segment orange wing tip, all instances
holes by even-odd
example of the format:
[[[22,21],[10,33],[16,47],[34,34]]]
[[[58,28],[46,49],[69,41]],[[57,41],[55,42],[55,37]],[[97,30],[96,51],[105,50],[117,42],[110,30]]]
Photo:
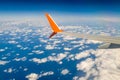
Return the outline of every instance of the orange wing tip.
[[[50,38],[59,32],[63,32],[63,30],[61,30],[52,18],[47,12],[45,15],[49,23],[51,28],[52,28],[53,32],[50,36],[49,38]]]
[[[48,16],[50,15],[47,13],[45,13],[46,18]]]

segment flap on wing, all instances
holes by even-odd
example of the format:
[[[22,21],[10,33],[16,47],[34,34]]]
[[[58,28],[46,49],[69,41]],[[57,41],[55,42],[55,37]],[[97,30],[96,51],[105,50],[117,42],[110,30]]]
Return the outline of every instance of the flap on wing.
[[[102,49],[108,49],[111,44],[112,43],[107,43],[102,45],[101,45],[97,48]]]
[[[102,49],[111,49],[116,48],[120,48],[120,44],[108,43],[101,45],[97,48]]]

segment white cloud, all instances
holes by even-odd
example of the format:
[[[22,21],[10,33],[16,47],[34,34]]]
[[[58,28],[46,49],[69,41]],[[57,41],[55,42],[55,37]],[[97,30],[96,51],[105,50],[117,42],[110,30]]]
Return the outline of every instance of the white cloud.
[[[40,64],[43,63],[47,62],[47,58],[37,59],[39,58],[33,58],[32,61]]]
[[[39,77],[47,76],[52,75],[55,73],[52,71],[48,71],[50,72],[45,72],[39,75]]]
[[[89,50],[89,54],[90,53],[96,56],[95,60],[91,59],[93,58],[88,58],[85,60],[81,62],[76,65],[77,70],[82,70],[87,73],[86,74],[84,77],[79,77],[79,75],[77,79],[75,78],[77,77],[72,78],[75,80],[86,80],[91,79],[89,78],[93,76],[93,79],[91,80],[119,80],[120,78],[120,68],[119,70],[120,66],[120,49],[106,49],[108,50],[104,49],[100,50],[100,49],[95,51],[93,50]]]
[[[9,79],[12,80],[16,80],[14,77],[13,79]]]
[[[3,57],[1,58],[2,60],[7,59],[7,57]]]
[[[67,40],[73,40],[77,38],[69,36],[64,36],[64,38],[62,39]]]
[[[72,54],[68,55],[67,59],[70,60],[78,60],[82,58],[89,57],[90,55],[90,51],[94,51],[90,49],[91,50],[86,50],[82,52],[74,54]]]
[[[21,57],[23,58],[16,58],[13,60],[18,61],[26,61],[28,59],[25,57]]]
[[[95,60],[94,61],[91,57],[85,60],[80,63],[77,64],[76,67],[78,71],[81,70],[82,70],[87,73],[86,74],[86,75],[80,78],[78,77],[80,76],[75,76],[74,79],[79,80],[77,79],[84,80],[89,80],[87,79],[91,76],[95,76],[93,77],[94,79],[92,80],[118,80],[120,79],[119,74],[120,76],[120,51],[119,49],[115,49],[113,50],[96,50],[98,51],[90,50],[84,51],[80,53],[71,55],[68,56],[69,60],[78,60],[82,58],[87,57],[91,54],[90,53],[96,56]],[[21,37],[17,37],[16,34],[16,32],[24,33],[24,35],[21,35],[25,37],[24,41],[30,41],[31,43],[35,43],[32,41],[27,36],[27,34],[33,31],[33,30],[26,28],[28,27],[22,28],[18,27],[17,25],[25,26],[24,25],[24,24],[29,26],[33,26],[33,25],[38,26],[39,22],[37,25],[36,23],[34,24],[35,21],[33,20],[34,21],[19,20],[21,21],[12,21],[5,23],[1,24],[3,27],[2,26],[0,30],[1,34],[3,31],[5,34],[9,34],[9,33],[8,31],[4,32],[5,29],[6,30],[12,31],[12,33],[10,33],[10,35],[14,36],[18,39],[21,39]],[[72,31],[80,33],[80,32],[85,33],[101,34],[105,34],[107,33],[109,35],[112,34],[118,34],[119,37],[119,28],[118,26],[116,30],[114,27],[110,27],[111,30],[110,30],[106,32],[106,31],[107,30],[105,29],[109,27],[105,27],[104,26],[104,30],[98,30],[100,29],[96,28],[97,30],[90,28],[92,27],[85,26],[66,26],[66,28],[69,32],[70,30]],[[82,40],[76,41],[75,38],[69,36],[65,36],[64,35],[63,41],[68,41],[72,43],[73,44],[79,44],[77,45],[76,45],[71,48],[63,48],[66,50],[70,50],[72,49],[80,46],[79,50],[83,50],[84,48],[89,47],[83,44],[100,43],[100,42],[93,41],[87,40]],[[67,54],[65,53],[60,53],[40,59],[36,58],[33,58],[32,61],[38,63],[44,63],[50,61],[55,61],[59,63],[60,64],[62,64],[62,60],[66,58],[67,56]],[[45,32],[44,34],[40,35],[40,39],[39,37],[40,42],[44,43],[48,43],[48,40],[43,38],[45,37],[43,36],[49,35],[47,31],[46,33],[46,28],[40,28],[44,30],[37,30],[36,33],[31,35],[31,36],[38,35],[42,33],[42,31]],[[57,49],[55,45],[58,43],[62,42],[61,41],[53,40],[55,42],[51,43],[54,45],[49,45],[49,43],[46,47],[46,49],[50,50]],[[33,75],[35,77],[30,77],[29,75],[28,79],[38,79],[39,75],[37,74],[36,73],[31,73],[31,76]],[[24,50],[28,49],[26,46],[25,48],[20,44],[16,46]],[[0,65],[4,65],[10,62],[8,61],[0,61]],[[15,58],[16,61],[20,61],[20,60],[24,61],[27,59],[25,58]],[[12,40],[8,42],[12,44],[16,43],[13,38],[13,40]],[[2,52],[6,50],[7,49],[0,49],[0,52]],[[41,54],[44,52],[41,52],[37,51],[36,54]],[[40,75],[44,75],[49,74],[45,72],[45,73],[40,74]],[[12,72],[14,70],[9,69],[8,72]],[[34,49],[35,49],[41,46],[35,46]],[[5,55],[8,56],[10,56],[10,53],[9,53]],[[29,53],[29,55],[33,54],[34,53]],[[108,33],[108,32],[112,32],[109,34]],[[115,29],[113,31],[113,28]],[[66,44],[62,43],[64,44],[63,46]],[[62,37],[63,37],[63,36],[59,36]],[[72,41],[75,40],[74,42]],[[2,58],[5,59],[7,58]],[[100,26],[99,24],[98,26]],[[110,24],[109,26],[111,26]],[[59,47],[58,45],[57,47]],[[32,21],[32,24],[31,23]],[[94,28],[96,27],[93,27]],[[102,29],[103,27],[101,28]]]
[[[54,61],[58,62],[65,58],[67,55],[68,54],[62,53],[61,53],[56,56],[48,56],[48,60],[50,61]]]
[[[13,69],[12,71],[12,68],[9,68],[8,71],[8,73],[12,73]]]
[[[49,56],[45,58],[40,59],[36,58],[31,59],[31,61],[35,62],[39,64],[44,63],[51,61],[55,61],[59,63],[60,64],[62,64],[61,60],[65,58],[66,57],[68,53],[60,53],[54,56],[53,54],[53,56]]]
[[[95,43],[93,44],[103,43],[101,41],[91,40],[86,40],[85,44],[86,43],[88,44]]]
[[[46,42],[48,41],[41,38],[39,38],[40,42],[44,43],[48,43]]]
[[[9,41],[8,42],[8,43],[12,44],[16,44],[19,43],[13,40]]]
[[[35,48],[34,49],[41,47],[41,45],[37,45],[33,47]]]
[[[78,76],[74,76],[73,79],[74,80],[80,80]]]
[[[10,62],[8,61],[1,61],[0,59],[0,65],[4,65]]]
[[[45,48],[49,50],[50,50],[54,49],[54,45],[47,45]]]
[[[88,58],[88,59],[80,63],[78,63],[76,67],[77,67],[77,70],[83,70],[85,72],[89,71],[94,65],[93,66],[94,63],[92,59],[90,58]]]
[[[67,69],[65,69],[60,72],[62,73],[60,74],[65,75],[69,73],[69,70]]]
[[[57,40],[56,41],[55,39],[53,44],[55,45],[59,43],[61,43],[61,41]]]
[[[35,80],[39,79],[39,75],[35,73],[32,73],[28,75],[25,77],[29,79],[27,80]]]
[[[69,48],[65,47],[64,50],[68,50],[69,51],[73,49],[71,48]]]
[[[28,69],[29,68],[24,68],[23,71],[27,71]]]
[[[28,53],[28,55],[33,55],[35,53]]]
[[[15,71],[15,69],[9,68],[7,69],[5,69],[4,72],[9,73],[13,73],[11,72]]]
[[[30,48],[27,47],[23,47],[19,49],[26,50]]]
[[[84,51],[75,55],[75,59],[79,59],[89,56],[89,51]]]
[[[37,80],[42,77],[47,76],[53,75],[55,73],[52,71],[47,71],[49,72],[44,72],[40,74],[32,73],[26,76],[27,79],[28,77],[28,80]]]
[[[34,50],[31,52],[38,54],[43,54],[44,52],[45,51],[38,50]]]
[[[69,54],[71,55],[68,55],[67,59],[68,61],[72,60],[76,60],[75,59],[73,54]]]
[[[0,49],[0,53],[1,52],[5,51],[5,49]]]

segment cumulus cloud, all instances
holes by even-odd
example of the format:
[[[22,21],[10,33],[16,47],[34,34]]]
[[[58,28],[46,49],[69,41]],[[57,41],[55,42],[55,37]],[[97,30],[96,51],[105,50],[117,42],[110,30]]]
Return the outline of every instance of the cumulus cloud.
[[[40,42],[44,43],[48,43],[46,42],[48,41],[41,38],[39,38]]]
[[[60,74],[65,75],[69,73],[69,70],[67,69],[65,69],[60,72],[62,73]]]
[[[54,48],[54,46],[50,45],[47,45],[45,48],[49,50],[55,49]]]
[[[89,51],[84,51],[75,55],[75,59],[79,59],[89,56],[90,52],[89,54]]]
[[[17,47],[22,48],[22,45],[18,44]]]
[[[44,63],[47,62],[47,58],[37,59],[39,58],[33,58],[32,61],[40,64],[40,63]]]
[[[102,43],[104,42],[93,40],[86,40],[85,44],[86,43],[89,44],[94,43],[95,44]]]
[[[0,53],[1,52],[5,51],[5,49],[0,49]]]
[[[7,69],[5,69],[4,72],[9,73],[11,73],[15,71],[17,69],[9,68]]]
[[[17,42],[13,40],[7,42],[10,44],[17,44],[19,42]]]
[[[79,60],[83,58],[86,58],[90,56],[90,52],[95,50],[89,49],[91,50],[86,50],[79,53],[73,54],[69,54],[67,57],[68,60]]]
[[[24,68],[23,71],[27,71],[28,69],[29,68]]]
[[[94,65],[93,66],[94,63],[92,59],[90,58],[88,58],[88,59],[80,63],[78,63],[76,67],[77,67],[77,70],[82,70],[86,72],[90,70]]]
[[[63,49],[67,51],[68,50],[69,51],[73,49],[71,48],[64,47],[66,48]]]
[[[51,61],[54,61],[59,63],[59,64],[63,63],[60,61],[62,60],[66,57],[68,53],[61,53],[56,55],[50,56],[49,56],[45,58],[40,59],[36,58],[31,59],[31,61],[35,62],[39,64],[44,63]]]
[[[67,36],[66,36],[62,39],[67,40],[72,40],[77,39],[75,37]]]
[[[48,60],[50,61],[54,61],[58,62],[65,58],[67,55],[66,53],[61,53],[55,56],[48,56]]]
[[[34,50],[31,52],[38,54],[43,54],[44,52],[45,51],[38,50]]]
[[[81,70],[85,72],[87,74],[83,77],[76,76],[72,78],[75,80],[90,80],[88,79],[97,80],[119,80],[120,76],[120,58],[119,58],[120,56],[119,51],[120,53],[120,49],[106,49],[108,50],[102,49],[104,50],[99,50],[93,51],[95,50],[89,50],[89,53],[94,54],[96,57],[94,61],[92,58],[88,58],[85,60],[77,64],[76,67],[78,71]]]
[[[35,48],[34,49],[41,47],[41,45],[37,45],[33,47]]]
[[[52,55],[48,55],[47,57],[43,58],[32,58],[31,61],[32,61],[39,64],[44,63],[51,61],[54,61],[59,63],[60,64],[64,63],[62,61],[62,60],[67,58],[70,60],[78,60],[78,61],[82,58],[86,58],[85,60],[76,64],[76,70],[81,71],[81,70],[85,72],[86,74],[85,76],[79,77],[78,74],[72,79],[79,80],[119,80],[120,78],[120,57],[120,53],[119,55],[120,50],[118,49],[114,49],[116,50],[95,50],[97,51],[92,50],[88,50],[78,53],[72,54],[72,53],[68,55],[68,53],[60,53]],[[31,41],[31,38],[34,38],[32,37],[38,35],[41,37],[37,38],[41,41],[39,42],[46,44],[45,49],[49,50],[58,49],[56,50],[61,49],[61,47],[57,46],[57,47],[55,46],[59,43],[61,44],[62,41],[60,41],[53,39],[51,41],[53,45],[51,45],[47,39],[45,39],[43,38],[47,36],[45,35],[49,35],[49,32],[46,32],[46,28],[40,28],[43,30],[36,28],[35,33],[32,33],[32,34],[29,40],[28,33],[34,32],[33,31],[29,26],[36,26],[38,27],[40,25],[38,20],[38,24],[37,24],[33,22],[37,22],[33,20],[34,21],[19,20],[21,21],[9,21],[6,23],[2,23],[1,26],[3,26],[0,30],[0,35],[8,34],[14,37],[15,38],[9,39],[5,39],[7,40],[11,40],[7,42],[11,44],[17,44],[16,46],[22,50],[31,49],[31,48],[25,47],[24,48],[22,44],[18,44],[16,43],[20,43],[15,41],[16,40],[20,41],[19,40],[23,39],[23,42],[29,42],[33,44],[34,44],[34,41]],[[66,26],[66,30],[80,33],[83,32],[81,33],[94,34],[106,34],[108,35],[113,34],[117,34],[119,37],[119,26],[117,29],[110,27],[109,28],[112,30],[109,30],[110,34],[108,34],[108,31],[106,31],[108,27],[102,27],[100,28],[103,30],[98,30],[98,28],[93,27],[94,29],[90,28],[92,27],[84,26]],[[88,45],[83,45],[86,44],[92,44],[92,43],[96,44],[101,43],[101,42],[90,40],[81,40],[77,41],[76,38],[70,36],[58,36],[62,38],[63,37],[63,41],[69,42],[71,44],[78,44],[69,48],[64,46],[66,46],[67,45],[63,43],[62,47],[64,50],[69,51],[78,47],[79,50],[82,50],[88,47]],[[39,74],[33,73],[30,74],[25,77],[29,79],[30,80],[36,80],[43,76],[52,75],[55,73],[51,71],[49,72],[44,72]],[[30,52],[27,54],[32,55],[33,53],[38,54],[43,54],[44,52],[45,51],[37,50],[33,50],[33,52]],[[16,58],[12,61],[26,61],[26,57],[21,57],[23,58]],[[61,74],[65,75],[69,73],[69,70],[65,69],[61,71]],[[4,61],[0,60],[0,65],[4,65],[8,63],[10,62],[8,61]],[[14,69],[10,68],[5,70],[3,70],[10,73],[14,71]],[[43,48],[43,45],[35,45],[33,48],[36,49],[41,47],[42,46]],[[10,53],[8,53],[4,58],[4,54],[2,59],[6,59],[6,56],[10,56]],[[5,49],[0,49],[0,52],[4,52],[7,48],[3,48]],[[95,56],[96,58],[94,59],[90,58],[91,54]],[[25,68],[24,67],[23,71],[27,71],[29,69]],[[21,34],[18,37],[16,33],[23,33]],[[43,32],[42,31],[46,33],[39,35]],[[4,33],[4,34],[1,33],[5,32]],[[21,68],[22,67],[18,68],[21,69]],[[22,27],[17,27],[20,26]],[[24,39],[22,38],[25,37]],[[11,51],[14,52],[16,51]],[[60,40],[62,40],[61,38]],[[24,27],[25,26],[27,27]],[[47,44],[48,43],[50,44]]]
[[[52,71],[47,71],[49,72],[44,72],[40,74],[32,73],[26,76],[27,79],[28,77],[28,80],[37,80],[42,77],[47,76],[53,75],[55,73]]]
[[[18,61],[26,61],[28,59],[25,57],[21,57],[23,58],[16,58],[13,60]]]
[[[10,62],[8,61],[1,61],[0,59],[0,65],[4,65]]]
[[[45,72],[40,74],[39,77],[47,76],[52,75],[55,73],[52,71],[48,71],[50,72]]]
[[[8,73],[12,73],[13,69],[12,71],[12,68],[9,68],[8,71]]]
[[[29,79],[27,80],[35,80],[39,79],[39,75],[35,73],[32,73],[28,75],[25,77]]]

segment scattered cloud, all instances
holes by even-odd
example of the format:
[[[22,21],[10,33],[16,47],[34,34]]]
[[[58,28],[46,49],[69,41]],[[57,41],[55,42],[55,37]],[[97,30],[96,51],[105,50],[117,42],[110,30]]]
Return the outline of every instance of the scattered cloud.
[[[32,73],[28,75],[25,77],[29,79],[27,80],[38,80],[39,79],[39,75],[35,73]]]
[[[62,39],[67,40],[72,40],[77,39],[75,37],[67,36],[66,36]]]
[[[76,67],[77,67],[77,70],[83,70],[85,72],[89,71],[94,65],[94,61],[90,58],[88,58],[88,59],[82,62],[78,63]]]
[[[92,58],[88,58],[85,60],[77,64],[76,67],[78,71],[81,70],[85,72],[87,74],[83,77],[76,76],[72,79],[77,80],[90,80],[88,79],[97,80],[112,80],[116,79],[114,80],[119,80],[120,76],[119,77],[120,73],[120,68],[119,70],[120,66],[120,58],[119,58],[120,56],[119,51],[120,53],[120,49],[106,49],[108,50],[103,49],[99,50],[101,49],[95,51],[93,50],[89,50],[89,53],[94,54],[96,57],[94,61]]]
[[[0,49],[0,53],[1,52],[5,51],[5,49]]]
[[[9,73],[11,73],[15,71],[17,69],[9,68],[7,69],[5,69],[4,72]]]
[[[10,62],[8,61],[1,61],[0,59],[0,65],[4,65]]]
[[[47,43],[47,40],[42,39],[44,38],[39,38],[40,42],[45,43]]]
[[[7,42],[10,44],[17,44],[19,42],[17,42],[13,40]]]
[[[40,74],[39,77],[47,76],[52,75],[55,73],[52,71],[48,71],[50,72],[45,72]]]
[[[27,79],[28,77],[28,80],[37,80],[42,77],[47,76],[53,75],[55,73],[53,71],[49,71],[47,72],[43,72],[40,74],[32,73],[26,76]]]
[[[73,37],[68,36],[64,36],[58,35],[58,39],[60,40],[55,39],[51,39],[50,41],[45,37],[49,35],[50,31],[45,31],[50,28],[46,27],[47,28],[38,28],[40,25],[38,20],[37,22],[39,23],[33,23],[37,21],[32,20],[9,21],[2,23],[0,27],[0,36],[7,35],[9,35],[13,37],[14,38],[9,39],[8,37],[6,38],[1,39],[4,43],[6,39],[7,40],[9,44],[16,44],[16,47],[23,51],[30,49],[31,49],[33,48],[26,47],[23,46],[25,45],[18,42],[21,40],[24,42],[29,42],[34,45],[34,41],[32,41],[33,37],[36,36],[37,36],[39,41],[39,42],[43,44],[39,44],[32,46],[34,48],[32,49],[37,49],[44,46],[42,45],[45,44],[45,49],[49,51],[49,50],[58,49],[56,50],[65,49],[60,53],[51,54],[47,56],[46,56],[43,58],[34,58],[34,55],[30,60],[34,62],[39,64],[44,63],[51,61],[54,61],[58,63],[59,64],[63,64],[63,61],[61,60],[68,59],[68,61],[72,60],[73,61],[77,60],[77,63],[81,58],[85,58],[86,59],[76,64],[76,69],[78,72],[78,74],[73,77],[74,80],[119,80],[120,78],[120,49],[113,49],[115,50],[110,49],[104,50],[106,49],[100,50],[88,50],[82,51],[83,50],[87,48],[88,48],[89,45],[86,44],[97,44],[101,43],[101,42],[90,40],[85,40],[79,39],[79,40]],[[106,25],[102,27],[100,26],[102,25],[97,25],[97,27],[81,26],[66,26],[65,25],[64,30],[72,32],[83,33],[91,34],[110,35],[120,35],[119,32],[119,26],[115,28],[114,24],[112,25]],[[36,80],[44,76],[53,75],[54,75],[54,72],[52,71],[48,71],[50,72],[43,72],[39,74],[33,73],[31,73],[25,77],[28,79],[31,80]],[[37,54],[42,54],[45,52],[42,50],[34,50],[30,52],[28,52],[28,55]],[[16,51],[11,51],[11,53],[3,54],[1,59],[7,60],[10,56],[13,56],[12,52],[16,53],[14,52]],[[22,57],[20,58],[15,58],[11,61],[25,61],[28,59],[26,57]],[[64,50],[69,52],[73,50],[75,48],[83,52],[75,53],[67,53],[63,52]],[[69,74],[69,70],[67,69],[63,69],[61,72],[62,75],[66,75]],[[7,68],[9,69],[5,69],[4,72],[11,73],[15,70],[12,68]],[[0,65],[2,66],[10,62],[10,61],[4,61],[0,60]],[[1,52],[7,51],[5,50],[8,49],[13,49],[6,46],[5,48],[1,48],[0,51]],[[85,76],[79,76],[79,70],[80,71],[82,71],[86,73]],[[66,47],[66,43],[61,43],[63,42],[69,42],[72,47],[68,47],[68,44]],[[23,71],[27,71],[29,69],[27,68],[22,68],[20,65],[19,69],[23,69]],[[97,58],[94,59],[90,56],[93,55]],[[34,29],[31,29],[30,25],[31,26],[35,26]],[[21,54],[15,54],[18,57],[18,55],[21,56]],[[56,45],[59,43],[63,45]],[[21,33],[19,34],[17,36],[17,33]],[[30,33],[30,37],[28,36]],[[100,29],[97,28],[100,27]],[[44,34],[41,33],[45,32],[44,33]],[[38,37],[37,34],[38,35],[40,36]],[[33,30],[36,29],[38,30]],[[71,45],[74,44],[76,45]]]
[[[54,49],[54,46],[52,45],[47,45],[45,48],[48,50],[50,50]]]
[[[67,69],[65,69],[60,72],[62,73],[60,74],[65,75],[69,73],[69,70]]]
[[[25,57],[21,57],[23,58],[15,58],[14,61],[26,61],[28,59]]]
[[[65,47],[64,50],[69,51],[73,49],[71,48],[69,48]]]
[[[75,55],[75,59],[79,60],[79,59],[89,56],[90,52],[89,54],[89,51],[83,51],[83,52],[76,54]]]
[[[38,54],[43,54],[44,52],[45,51],[38,50],[34,50],[31,52]]]
[[[39,64],[44,63],[51,61],[54,61],[60,63],[58,64],[62,64],[61,60],[62,60],[66,57],[68,53],[59,53],[59,54],[51,56],[49,56],[45,58],[40,59],[36,58],[31,59],[30,61],[31,61],[35,62]]]
[[[12,68],[9,68],[8,71],[8,73],[12,73]]]
[[[33,58],[32,61],[38,63],[38,64],[45,63],[47,62],[47,58],[37,59],[39,58]]]
[[[48,56],[48,60],[50,61],[54,61],[59,62],[67,56],[67,53],[60,53],[55,56]]]
[[[23,71],[27,71],[28,69],[29,68],[24,68]]]

